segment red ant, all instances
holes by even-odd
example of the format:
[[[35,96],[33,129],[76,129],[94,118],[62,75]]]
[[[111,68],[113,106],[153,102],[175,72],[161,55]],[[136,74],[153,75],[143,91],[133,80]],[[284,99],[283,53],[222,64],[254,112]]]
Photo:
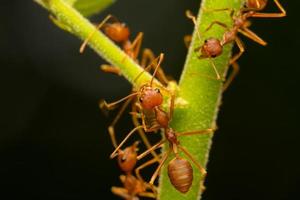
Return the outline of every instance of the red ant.
[[[200,171],[203,176],[203,181],[206,175],[206,171],[186,149],[180,145],[178,137],[183,136],[201,134],[207,134],[212,133],[215,129],[209,129],[193,131],[177,133],[173,129],[168,126],[164,128],[164,134],[166,139],[161,140],[161,141],[154,145],[143,153],[138,156],[137,160],[141,159],[151,152],[160,147],[166,142],[169,141],[169,150],[163,155],[159,165],[152,176],[149,182],[152,186],[157,177],[159,172],[169,156],[172,151],[175,155],[175,158],[171,160],[168,164],[168,174],[171,183],[179,192],[184,193],[188,192],[192,184],[193,178],[193,170],[191,165],[189,161],[179,156],[178,149],[182,151],[196,166]],[[154,161],[149,161],[143,164],[148,165]],[[139,171],[138,167],[135,171]]]
[[[152,198],[156,198],[156,190],[153,186],[146,182],[142,179],[139,173],[138,173],[136,177],[132,174],[133,171],[136,165],[137,159],[137,155],[138,147],[137,149],[138,142],[135,142],[133,145],[128,147],[123,150],[118,150],[117,160],[118,164],[121,169],[125,174],[120,176],[120,179],[123,184],[124,187],[112,187],[111,189],[114,194],[119,196],[127,200],[136,200],[140,199],[136,196]],[[114,136],[111,137],[114,147],[118,147]],[[150,164],[143,166],[145,167],[153,163],[157,162],[157,160],[156,159],[152,159],[150,163]],[[153,190],[150,193],[149,190]]]
[[[103,32],[113,41],[121,45],[122,48],[125,53],[136,62],[139,63],[137,59],[140,50],[143,37],[143,33],[141,31],[135,38],[132,43],[129,38],[130,36],[130,31],[129,27],[125,24],[120,22],[117,18],[109,14],[84,41],[80,48],[80,53],[83,53],[84,50],[89,40],[90,40],[97,30],[103,28]],[[145,48],[142,53],[141,66],[145,68],[147,61],[151,61],[155,59],[153,52],[149,49]],[[106,72],[121,75],[121,70],[117,67],[106,65],[101,65],[101,69]],[[158,77],[163,84],[169,83],[165,75],[162,69],[159,67],[157,74]],[[111,19],[114,21],[111,23],[107,23]]]
[[[161,55],[157,58],[147,67],[145,69],[149,68],[154,63],[158,62],[156,66],[150,82],[143,85],[140,88],[137,92],[134,92],[127,96],[115,102],[107,104],[106,102],[102,102],[102,106],[108,108],[108,109],[123,101],[131,99],[137,97],[139,103],[138,105],[134,104],[134,112],[133,114],[136,127],[132,129],[110,156],[112,158],[116,156],[116,154],[121,147],[136,130],[142,129],[146,132],[151,132],[159,130],[161,128],[167,127],[173,112],[173,109],[170,110],[169,115],[160,108],[163,102],[163,95],[158,87],[153,88],[153,83],[154,77],[163,59],[164,54],[159,54]],[[140,111],[142,120],[142,125],[139,125],[135,115],[137,115],[135,111]],[[174,104],[174,98],[171,94],[171,99],[170,108],[172,108]],[[114,134],[113,126],[110,126],[109,131],[111,136]],[[163,87],[160,87],[164,90],[169,93],[171,93]],[[139,78],[141,74],[135,78],[135,82]],[[135,106],[138,108],[136,110]]]
[[[268,44],[248,28],[251,24],[248,18],[255,17],[269,17],[273,18],[286,16],[286,12],[278,1],[279,0],[274,0],[281,13],[263,13],[257,12],[264,9],[267,3],[267,0],[247,0],[245,3],[245,8],[241,9],[235,16],[233,10],[225,8],[226,9],[217,9],[213,11],[219,11],[230,10],[233,21],[233,27],[229,28],[226,24],[218,21],[213,21],[208,27],[205,32],[212,28],[215,24],[220,26],[226,30],[221,41],[215,38],[209,38],[205,40],[203,45],[195,49],[195,51],[199,51],[200,55],[199,58],[214,58],[222,54],[223,46],[229,43],[235,42],[239,49],[239,53],[238,53],[232,57],[229,64],[233,67],[233,71],[228,78],[223,87],[224,92],[228,87],[237,74],[239,70],[239,66],[236,62],[241,56],[245,50],[244,46],[242,42],[236,34],[240,33],[258,43],[264,46]],[[187,10],[186,14],[188,18],[192,19],[192,20],[196,27],[197,35],[200,41],[200,36],[199,29],[197,25],[195,17]]]

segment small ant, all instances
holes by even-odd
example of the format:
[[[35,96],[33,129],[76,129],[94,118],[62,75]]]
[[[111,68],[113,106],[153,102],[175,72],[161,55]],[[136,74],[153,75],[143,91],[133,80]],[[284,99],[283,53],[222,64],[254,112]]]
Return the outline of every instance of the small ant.
[[[239,66],[236,62],[241,56],[245,50],[244,46],[237,34],[240,33],[252,40],[263,46],[267,46],[267,43],[248,28],[251,24],[248,18],[255,17],[269,17],[273,18],[286,16],[286,12],[278,1],[279,0],[274,0],[274,1],[281,12],[279,13],[263,13],[257,12],[264,9],[267,3],[267,0],[247,0],[245,3],[245,8],[241,9],[235,16],[232,9],[224,8],[226,9],[217,9],[213,11],[219,11],[230,10],[233,21],[233,27],[229,28],[226,24],[218,21],[214,21],[206,28],[205,32],[212,28],[214,25],[218,25],[226,30],[221,41],[216,38],[209,38],[205,40],[203,45],[195,49],[195,51],[199,51],[200,55],[199,58],[214,58],[222,54],[223,46],[229,43],[235,42],[239,49],[239,53],[235,54],[230,60],[229,65],[233,67],[233,72],[229,76],[223,87],[223,91],[225,91],[231,83],[237,74],[239,70]],[[191,19],[196,27],[197,37],[198,35],[199,40],[201,39],[198,26],[197,25],[195,17],[191,13],[190,11],[186,11],[187,17]],[[213,63],[212,61],[215,70],[216,69]],[[218,78],[220,76],[217,74]]]
[[[136,62],[139,63],[137,58],[139,54],[143,37],[143,33],[140,31],[132,43],[129,38],[130,36],[130,29],[125,23],[121,23],[117,18],[111,15],[108,15],[85,40],[82,44],[80,48],[80,53],[84,53],[83,52],[88,42],[99,29],[103,28],[103,32],[113,41],[121,45],[122,48],[125,53]],[[155,59],[154,53],[149,49],[147,48],[142,51],[141,67],[146,67],[147,61],[151,61]],[[116,67],[104,64],[105,65],[101,65],[101,69],[105,72],[112,73],[119,75],[121,75],[120,68]],[[165,84],[169,82],[165,75],[162,69],[160,68],[157,73],[157,75],[161,82]],[[114,21],[111,23],[107,23],[111,19]]]
[[[135,142],[133,145],[128,147],[123,150],[119,150],[118,152],[117,159],[118,164],[121,169],[125,174],[120,176],[120,179],[123,184],[124,187],[112,187],[111,190],[114,194],[119,196],[127,200],[136,200],[140,199],[136,196],[152,198],[156,199],[156,190],[154,186],[144,181],[139,173],[138,173],[136,177],[132,174],[133,171],[136,165],[137,160],[138,142]],[[156,159],[152,159],[151,162],[147,162],[151,164],[149,164],[142,166],[145,167],[158,161]],[[114,136],[111,138],[114,146],[116,147],[117,145]],[[148,191],[151,190],[151,192]]]

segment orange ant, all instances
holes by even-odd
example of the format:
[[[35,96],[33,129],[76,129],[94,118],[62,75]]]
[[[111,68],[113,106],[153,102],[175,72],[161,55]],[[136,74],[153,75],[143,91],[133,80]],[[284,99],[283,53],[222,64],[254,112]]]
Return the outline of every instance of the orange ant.
[[[126,100],[127,103],[130,99],[137,98],[138,100],[138,105],[136,104],[133,105],[133,112],[134,120],[136,127],[132,129],[110,156],[112,158],[116,156],[116,154],[121,147],[135,131],[142,129],[146,132],[153,132],[158,130],[161,128],[167,127],[173,112],[173,109],[170,110],[169,115],[160,108],[163,102],[163,96],[160,90],[160,88],[151,86],[153,85],[154,77],[163,59],[164,54],[160,54],[160,56],[158,57],[147,67],[145,69],[149,68],[153,63],[157,63],[150,82],[145,84],[140,87],[138,91],[134,92],[127,96],[115,102],[107,104],[106,101],[102,102],[102,107],[110,108]],[[136,116],[137,115],[136,111],[140,111],[142,120],[142,125],[139,125]],[[174,97],[175,96],[171,95],[171,99],[170,108],[173,108],[174,102]],[[113,126],[110,126],[109,131],[111,136],[114,134]],[[144,71],[136,77],[135,81],[137,80]],[[171,93],[163,87],[160,87],[164,90],[169,93]],[[148,148],[150,146],[145,143]]]
[[[83,52],[88,42],[99,29],[103,28],[103,32],[113,41],[121,45],[122,48],[125,53],[136,62],[139,63],[137,59],[140,50],[143,37],[143,33],[140,31],[132,43],[129,38],[130,34],[130,29],[125,23],[121,23],[117,18],[111,15],[108,15],[85,40],[80,48],[80,53],[84,53]],[[154,53],[149,49],[147,48],[142,51],[141,67],[145,67],[148,60],[154,60],[155,58]],[[116,67],[104,64],[105,65],[101,65],[101,69],[105,72],[112,73],[119,75],[121,75],[120,68]],[[158,77],[163,84],[169,83],[165,75],[162,69],[159,67],[157,74]],[[114,21],[111,23],[107,23],[111,19]]]
[[[178,149],[182,151],[196,166],[199,170],[202,175],[204,180],[207,173],[205,169],[196,160],[185,148],[181,146],[178,137],[183,136],[201,134],[207,134],[212,133],[215,129],[209,129],[193,131],[177,133],[171,127],[164,128],[164,134],[166,139],[161,140],[161,141],[154,145],[149,149],[144,152],[137,157],[137,160],[140,160],[151,152],[160,147],[166,142],[169,141],[169,150],[163,155],[159,165],[152,176],[149,182],[152,186],[155,180],[158,176],[159,172],[169,156],[172,151],[175,155],[175,159],[174,157],[168,164],[168,174],[171,183],[179,192],[184,193],[188,192],[192,184],[193,178],[193,170],[191,165],[189,161],[179,156]],[[151,160],[143,164],[147,166],[153,162]],[[135,171],[139,171],[138,167]],[[143,165],[140,167],[144,167]]]
[[[239,53],[235,54],[230,60],[229,65],[233,67],[233,71],[228,78],[223,87],[223,91],[225,91],[233,80],[239,71],[239,67],[236,61],[241,57],[245,50],[244,46],[237,34],[240,33],[252,40],[263,46],[267,46],[267,43],[248,28],[251,24],[248,18],[255,17],[282,17],[286,15],[286,12],[278,1],[279,0],[274,0],[281,13],[264,13],[256,12],[264,9],[268,0],[247,0],[245,3],[245,8],[240,10],[235,16],[233,10],[225,8],[226,9],[217,9],[213,11],[219,11],[230,10],[233,21],[233,27],[229,28],[226,24],[218,21],[214,21],[206,28],[205,32],[212,28],[214,24],[218,25],[226,30],[221,41],[215,38],[209,38],[205,40],[203,45],[195,49],[195,51],[199,51],[200,55],[199,58],[214,58],[222,54],[223,46],[229,43],[235,42],[239,49]],[[186,12],[187,17],[191,19],[196,27],[197,37],[198,35],[199,40],[201,39],[198,26],[197,25],[195,17],[191,14],[190,10]]]
[[[133,145],[128,147],[123,150],[118,150],[117,160],[118,164],[121,169],[125,174],[120,176],[120,179],[123,184],[124,187],[112,187],[111,190],[114,194],[119,196],[127,200],[136,200],[140,199],[137,196],[152,198],[156,198],[156,190],[153,186],[146,182],[141,178],[140,174],[138,174],[135,177],[132,173],[136,165],[137,159],[137,155],[138,147],[137,149],[138,142],[135,142]],[[111,138],[114,146],[117,147],[117,144],[114,136],[112,136]],[[151,163],[149,165],[158,161],[154,158]],[[151,190],[151,192],[148,191]]]

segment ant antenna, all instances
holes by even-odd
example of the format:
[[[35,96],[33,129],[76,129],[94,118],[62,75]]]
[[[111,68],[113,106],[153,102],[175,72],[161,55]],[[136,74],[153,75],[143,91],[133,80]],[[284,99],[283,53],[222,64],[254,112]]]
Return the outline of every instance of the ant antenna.
[[[195,17],[190,10],[186,10],[186,16],[193,21],[194,24],[196,28],[196,32],[199,40],[201,41],[201,35],[200,34],[198,25]]]
[[[109,108],[110,107],[112,107],[128,99],[137,95],[138,95],[138,92],[133,92],[135,93],[132,93],[123,98],[119,100],[108,104],[105,102],[104,101],[105,106]]]
[[[153,81],[156,74],[160,66],[160,65],[164,58],[164,54],[162,52],[159,57],[159,60],[157,65],[154,71],[150,82],[150,86],[152,86]]]
[[[123,145],[135,131],[141,128],[143,128],[142,124],[141,126],[138,126],[131,130],[119,145],[119,146],[115,148],[115,150],[111,153],[110,157],[111,159],[117,156],[117,153],[119,150]]]
[[[134,83],[140,78],[142,74],[146,71],[159,59],[158,67],[160,65],[161,61],[163,58],[164,54],[162,53],[161,52],[160,56],[159,56],[153,60],[152,61],[146,68],[144,68],[142,72],[140,72],[134,80]],[[152,77],[150,84],[151,82],[151,86],[156,72],[157,71],[157,67],[156,67],[154,72],[152,76]]]
[[[84,53],[83,52],[85,49],[88,42],[96,32],[97,31],[111,18],[116,18],[114,17],[113,16],[109,14],[96,28],[92,31],[82,44],[79,51],[80,53]]]

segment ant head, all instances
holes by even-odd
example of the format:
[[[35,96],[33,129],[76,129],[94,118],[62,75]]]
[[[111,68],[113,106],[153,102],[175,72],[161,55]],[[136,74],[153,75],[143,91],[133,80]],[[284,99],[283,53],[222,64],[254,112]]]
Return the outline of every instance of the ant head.
[[[105,34],[111,39],[116,42],[123,42],[127,40],[128,40],[130,34],[130,30],[129,29],[124,23],[116,22],[114,23],[109,23],[105,25],[104,30]]]
[[[139,98],[138,98],[141,105],[144,109],[146,109],[150,110],[156,107],[156,106],[160,106],[163,102],[163,97],[161,93],[159,88],[153,88],[147,85],[146,85],[142,87],[140,93]]]
[[[218,56],[222,53],[223,49],[223,47],[220,41],[221,40],[219,40],[215,38],[208,38],[210,39],[206,39],[203,46],[202,45],[201,52],[203,56],[204,54],[206,58],[207,57],[213,58]]]
[[[267,0],[247,0],[245,3],[245,7],[249,9],[258,10],[262,10],[266,7],[267,3]]]
[[[128,147],[123,150],[120,150],[118,153],[118,158],[117,158],[119,166],[120,166],[121,170],[125,172],[129,172],[133,170],[136,164],[137,160],[137,155],[138,147],[137,149],[138,142],[135,142],[133,145]]]

